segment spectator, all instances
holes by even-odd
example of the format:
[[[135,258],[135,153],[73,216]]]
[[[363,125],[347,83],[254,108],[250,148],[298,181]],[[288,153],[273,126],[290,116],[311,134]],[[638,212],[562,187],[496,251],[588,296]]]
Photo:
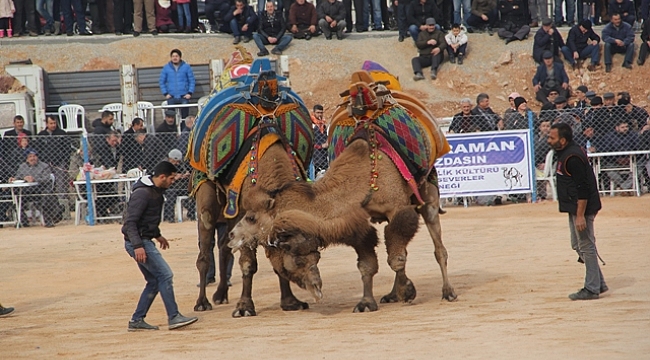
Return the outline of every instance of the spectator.
[[[61,0],[60,3],[61,12],[64,18],[65,27],[67,36],[74,36],[73,28],[73,24],[75,21],[75,19],[85,19],[85,7],[82,6],[83,2],[82,0]],[[93,35],[86,28],[85,23],[84,26],[79,26],[79,35]],[[14,35],[18,32],[18,28],[14,27]],[[35,23],[33,29],[35,32]],[[73,16],[73,8],[74,10],[74,19]],[[30,30],[30,37],[31,35],[32,30]]]
[[[527,0],[500,0],[498,4],[499,11],[501,15],[501,20],[503,27],[498,30],[498,36],[503,39],[505,39],[505,45],[516,40],[522,41],[527,38],[530,32],[529,20],[529,13],[527,4]]]
[[[419,33],[416,43],[416,47],[418,48],[419,56],[412,59],[412,65],[415,76],[414,77],[415,82],[424,79],[422,68],[430,66],[431,68],[431,79],[434,80],[437,78],[437,71],[444,58],[444,54],[443,52],[447,45],[443,34],[440,30],[436,29],[435,18],[429,18],[425,20],[426,30]]]
[[[567,99],[561,95],[555,98],[554,102],[557,112],[556,118],[554,123],[564,123],[570,126],[573,132],[577,134],[581,133],[581,125],[579,119],[570,107],[568,107]]]
[[[23,202],[35,201],[41,203],[41,210],[46,227],[53,227],[55,222],[55,208],[56,206],[52,197],[52,181],[51,177],[52,173],[49,165],[39,161],[37,152],[32,149],[28,150],[26,160],[21,163],[14,177],[10,178],[9,182],[16,180],[23,180],[27,182],[37,182],[38,186],[33,186],[23,189]],[[29,226],[27,216],[21,214],[22,226]]]
[[[467,20],[471,13],[471,0],[453,0],[453,22],[457,24],[463,24],[467,26]],[[461,5],[462,7],[462,19],[461,16]]]
[[[114,116],[113,112],[109,110],[102,111],[101,117],[92,122],[93,130],[93,134],[100,135],[104,135],[110,133],[113,129],[114,120]]]
[[[589,58],[591,59],[591,63],[588,67],[588,71],[595,71],[600,59],[599,48],[600,37],[593,31],[591,21],[589,20],[583,20],[580,24],[571,28],[568,35],[566,45],[561,48],[565,60],[571,64],[574,70],[580,68],[580,65],[578,61]]]
[[[639,128],[636,127],[642,127],[646,124],[646,120],[650,117],[649,116],[648,112],[643,108],[635,105],[631,103],[631,95],[627,92],[619,92],[617,95],[619,96],[618,105],[624,107],[624,110],[628,115],[632,121],[632,125],[635,130]]]
[[[493,33],[493,29],[497,23],[498,19],[497,0],[473,0],[471,6],[471,14],[467,20],[467,25],[468,23],[470,33],[476,30],[486,29],[491,36]]]
[[[635,131],[630,131],[627,119],[622,118],[617,121],[615,129],[608,134],[602,142],[602,151],[607,152],[625,152],[638,150],[639,142],[638,135]],[[630,174],[623,174],[618,171],[608,171],[606,172],[610,179],[617,186],[621,189],[631,189],[633,178]],[[619,156],[617,157],[608,157],[603,160],[608,162],[607,166],[618,166],[622,167],[629,166],[630,156]]]
[[[41,27],[41,31],[42,30],[46,36],[50,36],[51,34],[55,32],[54,26],[53,9],[53,1],[49,0],[36,0],[36,9],[38,13],[45,21],[45,25]],[[5,16],[0,15],[0,18]],[[60,14],[58,14],[58,15],[60,19]]]
[[[219,31],[218,25],[221,25],[221,29],[224,29],[225,22],[223,19],[230,9],[230,2],[227,0],[206,0],[205,5],[205,13],[210,25],[210,32],[215,33]],[[220,17],[218,20],[215,16],[215,12],[219,12]],[[282,13],[280,10],[279,13],[280,17],[282,17]]]
[[[338,40],[343,40],[343,32],[346,26],[345,19],[345,9],[341,1],[335,0],[322,0],[317,8],[318,24],[326,39],[331,40],[333,31],[336,32],[336,36]]]
[[[290,30],[295,38],[300,39],[310,40],[312,37],[317,35],[317,13],[315,8],[312,4],[307,2],[304,0],[296,0],[296,2],[291,5],[289,12],[289,20]]]
[[[632,62],[634,54],[634,32],[632,28],[629,24],[622,22],[620,14],[612,14],[610,23],[605,26],[602,31],[602,37],[604,44],[604,60],[606,67],[606,72],[611,72],[612,60],[612,55],[616,53],[623,53],[625,56],[622,66],[627,69],[632,69]]]
[[[191,169],[183,159],[183,153],[177,149],[172,149],[169,153],[167,159],[172,164],[177,167],[176,180],[168,189],[165,194],[164,217],[165,221],[172,223],[176,223],[175,214],[175,206],[178,196],[189,196],[189,181],[191,174]],[[189,197],[181,202],[182,207],[186,208],[188,218],[192,221],[196,221],[196,208],[194,198]]]
[[[271,51],[274,55],[281,55],[292,40],[292,36],[286,33],[286,24],[281,13],[276,12],[275,5],[272,1],[267,1],[265,5],[265,11],[261,13],[258,33],[254,34],[253,38],[259,50],[257,54],[259,56],[265,56],[269,54],[268,50],[266,49],[265,45],[275,45]]]
[[[188,104],[195,90],[195,80],[193,72],[189,64],[182,60],[182,52],[178,49],[173,49],[170,53],[171,60],[163,68],[160,75],[159,82],[160,89],[163,95],[166,99],[168,105],[179,104]],[[184,107],[180,110],[183,118],[187,117],[189,113],[188,107]]]
[[[621,16],[622,21],[628,24],[632,27],[634,26],[635,18],[636,11],[634,3],[630,0],[609,0],[608,13],[611,19],[615,13]]]
[[[599,140],[604,139],[604,136],[613,130],[614,126],[609,123],[609,118],[607,110],[603,106],[603,102],[601,96],[594,96],[590,102],[591,106],[585,116],[582,127],[585,128],[592,127],[594,132],[593,137]]]
[[[386,0],[366,0],[368,5],[364,7],[364,27],[368,28],[371,24],[369,23],[372,19],[372,31],[383,31],[382,24],[382,11],[386,6]],[[328,0],[322,0],[316,3],[319,5]]]
[[[193,125],[196,118],[195,116],[191,115],[181,122],[180,127],[181,134],[183,132],[187,132],[191,131]]]
[[[508,97],[510,107],[504,111],[504,117],[508,115],[509,113],[516,112],[517,110],[517,108],[514,103],[514,99],[515,99],[521,96],[519,93],[515,92],[512,92]]]
[[[591,101],[596,95],[595,91],[589,90],[585,93],[585,101],[587,102],[588,106],[591,106]]]
[[[27,136],[31,136],[32,134],[30,131],[24,128],[25,122],[24,118],[20,115],[16,115],[13,120],[13,129],[5,132],[4,137],[1,143],[0,150],[4,151],[5,154],[10,154],[18,147],[17,138],[22,132]]]
[[[538,27],[541,22],[545,19],[549,18],[548,13],[548,0],[528,0],[528,6],[531,18],[530,28]]]
[[[363,18],[364,0],[342,0],[346,11],[346,33],[351,33],[354,25],[356,32],[360,33],[366,31],[367,29],[363,29],[363,25],[364,21]],[[355,20],[353,24],[352,18],[352,4],[354,4],[355,14]],[[290,11],[287,8],[286,11]],[[408,2],[409,0],[405,0]]]
[[[173,0],[177,4],[176,8],[178,17],[178,32],[191,33],[191,28],[192,30],[191,23],[192,23],[190,9],[190,0]]]
[[[14,0],[15,12],[13,18],[13,37],[20,37],[25,29],[25,22],[27,24],[29,35],[33,37],[38,36],[38,29],[35,22],[36,17],[35,4],[36,4],[35,0]]]
[[[637,61],[638,66],[643,66],[650,52],[650,20],[644,20],[643,27],[641,35],[641,42],[638,60]]]
[[[20,133],[16,138],[10,138],[6,140],[16,140],[17,147],[13,148],[12,151],[11,161],[12,167],[11,173],[15,173],[20,165],[25,162],[28,152],[36,150],[30,146],[30,140],[28,136],[24,133]]]
[[[169,146],[164,145],[157,136],[149,135],[144,130],[140,130],[136,133],[135,140],[139,147],[139,151],[134,158],[137,163],[137,167],[148,172],[150,174],[155,166],[166,154],[165,148]]]
[[[93,147],[94,155],[94,165],[97,167],[103,166],[106,170],[112,168],[117,169],[122,156],[120,144],[121,142],[121,136],[118,132],[113,131],[102,136],[104,140],[100,142],[96,147]],[[96,203],[96,212],[98,217],[105,217],[114,212],[110,208],[119,201],[116,196],[112,196],[97,198]],[[117,187],[115,183],[96,184],[97,193],[101,195],[117,194]]]
[[[172,4],[172,0],[156,0],[155,5],[156,27],[157,31],[164,33],[168,33],[176,26],[172,18],[172,13],[175,8]],[[206,16],[211,16],[207,13],[208,5],[206,2]]]
[[[544,173],[546,162],[546,157],[551,148],[547,141],[551,126],[551,123],[547,118],[539,121],[538,127],[534,137],[535,161],[536,173],[537,177],[542,177]],[[537,192],[540,200],[545,200],[547,197],[546,182],[537,182]]]
[[[595,152],[600,149],[600,145],[598,139],[596,138],[594,128],[590,125],[582,125],[582,134],[576,134],[575,142],[584,149],[584,151],[591,153]]]
[[[144,130],[144,123],[143,119],[139,118],[134,118],[129,129],[124,132],[121,146],[124,159],[123,168],[123,172],[126,173],[129,169],[137,168],[139,164],[138,161],[134,160],[135,157],[141,157],[141,152],[140,145],[136,141],[136,133],[141,130]]]
[[[458,65],[463,65],[463,60],[467,50],[468,39],[466,34],[461,28],[460,24],[454,23],[452,26],[451,32],[445,35],[445,40],[447,44],[447,50],[450,63],[458,63]]]
[[[475,125],[475,117],[472,113],[472,101],[468,98],[464,98],[460,100],[461,111],[453,116],[452,121],[449,128],[449,133],[462,133],[475,132],[480,131],[479,127]]]
[[[190,135],[194,122],[195,119],[191,116],[190,115],[187,119],[191,121],[186,121],[184,125],[186,127],[185,128],[181,133],[178,138],[176,147],[180,150],[185,154],[187,151],[188,144]]]
[[[566,24],[570,26],[574,26],[575,14],[575,6],[576,0],[565,0],[566,20]],[[554,18],[556,26],[561,26],[565,23],[563,21],[563,17],[562,4],[563,0],[554,0],[554,12],[555,16]],[[578,0],[576,1],[582,1]]]
[[[582,110],[583,115],[585,110],[587,110],[588,106],[589,106],[587,97],[586,96],[587,91],[588,93],[588,88],[583,85],[579,85],[574,92],[575,98],[576,96],[576,101],[574,104],[574,108]]]
[[[132,34],[133,32],[134,14],[140,19],[139,23],[142,23],[141,13],[142,9],[142,0],[135,0],[135,2],[139,2],[140,6],[140,12],[136,14],[134,10],[134,0],[113,0],[113,22],[115,35],[120,36],[123,34]]]
[[[133,0],[134,16],[133,14],[134,22],[134,27],[133,36],[135,37],[139,36],[142,31],[143,17],[142,19],[143,6],[146,17],[147,28],[154,36],[159,35],[156,26],[155,28],[156,23],[155,10],[155,0]],[[128,27],[130,23],[126,23],[126,17],[124,26]]]
[[[536,95],[536,99],[544,104],[549,102],[547,97],[552,89],[553,90],[557,91],[559,95],[563,96],[565,99],[568,95],[569,83],[569,79],[561,63],[555,63],[553,60],[553,55],[550,51],[546,51],[543,56],[543,64],[538,66],[536,73],[532,81]]]
[[[555,62],[561,62],[559,55],[561,47],[566,46],[561,35],[557,30],[550,19],[544,19],[542,22],[542,26],[536,33],[534,37],[533,50],[533,59],[540,65],[543,61],[542,56],[545,51],[550,51],[552,54]]]
[[[472,109],[472,113],[474,116],[474,123],[478,131],[496,131],[503,128],[503,119],[492,110],[490,106],[489,95],[485,93],[480,93],[477,97],[477,105]]]
[[[15,10],[14,2],[11,0],[2,0],[0,3],[0,36],[4,36],[6,32],[8,38],[12,36],[12,34],[10,31],[12,29],[11,22],[14,16]]]
[[[409,25],[408,30],[415,43],[417,41],[419,33],[427,30],[427,26],[425,22],[429,18],[439,19],[440,17],[439,10],[434,0],[411,0],[411,3],[407,11],[407,21]]]
[[[46,129],[38,133],[38,148],[43,162],[49,165],[56,180],[55,187],[57,193],[64,194],[68,192],[69,182],[67,170],[69,166],[72,147],[66,132],[58,127],[56,118],[52,115],[46,116]]]
[[[529,129],[529,116],[533,116],[533,124],[537,123],[536,115],[527,107],[527,101],[522,97],[520,96],[514,99],[514,103],[516,111],[508,113],[504,117],[504,130]]]
[[[258,19],[257,15],[253,7],[249,6],[246,0],[235,0],[234,4],[224,18],[224,21],[230,24],[230,29],[234,37],[233,44],[238,44],[242,41],[247,44],[252,38],[252,34],[257,27]]]
[[[397,15],[396,14],[398,29],[398,41],[402,43],[408,35],[409,22],[407,16],[410,6],[411,0],[393,0],[393,8]],[[351,8],[346,7],[346,23],[349,19],[351,22],[351,15],[347,13],[350,12]],[[352,24],[348,24],[348,28],[350,28]],[[461,0],[453,0],[456,2]],[[469,0],[465,0],[469,4]],[[347,0],[348,2],[351,0]]]
[[[315,170],[316,175],[321,171],[324,171],[328,169],[328,147],[327,124],[323,117],[324,110],[322,105],[317,104],[313,108],[313,114],[310,116],[313,124],[314,138],[314,146],[313,163]]]

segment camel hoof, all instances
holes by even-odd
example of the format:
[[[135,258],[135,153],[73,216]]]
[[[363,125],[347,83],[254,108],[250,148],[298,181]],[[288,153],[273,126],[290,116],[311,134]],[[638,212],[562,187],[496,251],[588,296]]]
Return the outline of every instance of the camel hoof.
[[[237,309],[232,313],[232,317],[234,318],[247,317],[256,316],[256,314],[255,310],[241,310]]]
[[[394,303],[398,302],[398,299],[396,295],[392,293],[391,293],[384,296],[380,299],[380,303]]]
[[[245,317],[256,316],[256,313],[254,304],[252,300],[253,299],[245,299],[239,301],[234,312],[232,313],[232,317],[237,318],[241,317]]]
[[[407,302],[409,303],[413,301],[416,298],[417,292],[414,285],[411,281],[412,280],[407,280],[407,282],[402,291],[399,297],[403,302]]]
[[[457,300],[457,296],[454,291],[453,289],[443,289],[443,292],[442,299],[445,299],[450,302]]]
[[[309,309],[309,304],[305,302],[302,302],[295,298],[291,298],[286,300],[281,300],[281,309],[284,311],[293,311],[304,310]]]
[[[357,304],[353,310],[353,313],[369,312],[373,312],[378,310],[377,302],[373,301],[372,302],[366,301],[362,301]]]
[[[224,291],[220,288],[217,289],[217,290],[213,295],[212,299],[214,304],[218,305],[221,304],[227,304],[229,303],[228,298],[228,288],[226,287]]]
[[[208,299],[204,299],[201,301],[197,301],[197,302],[194,308],[194,311],[196,311],[200,312],[212,310],[212,306],[211,305],[207,300]]]

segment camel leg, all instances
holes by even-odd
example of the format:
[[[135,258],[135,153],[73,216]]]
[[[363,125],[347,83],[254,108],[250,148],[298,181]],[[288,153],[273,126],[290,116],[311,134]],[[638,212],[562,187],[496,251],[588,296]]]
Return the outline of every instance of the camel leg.
[[[405,268],[407,257],[407,252],[406,247],[417,231],[418,227],[419,217],[413,207],[406,207],[398,210],[392,218],[389,218],[389,224],[384,228],[385,240],[388,256],[388,262],[390,266],[396,274],[393,288],[390,293],[381,298],[381,303],[404,302],[410,302],[415,298],[417,293],[415,287],[411,281],[406,275]]]
[[[281,306],[282,310],[287,311],[293,311],[300,310],[309,309],[309,304],[305,302],[298,300],[292,292],[289,281],[278,275],[279,282],[280,286],[281,296]]]
[[[207,275],[210,264],[210,254],[213,250],[212,246],[212,242],[215,232],[215,217],[217,213],[217,199],[214,184],[209,182],[205,182],[197,189],[196,196],[196,205],[198,212],[198,222],[197,222],[199,241],[199,254],[197,258],[196,264],[199,274],[199,295],[194,308],[195,311],[202,311],[211,310],[212,307],[206,296]]]
[[[427,198],[427,204],[421,207],[420,212],[425,222],[435,247],[434,253],[441,270],[443,281],[442,298],[451,301],[456,300],[457,296],[452,285],[449,282],[447,271],[447,267],[448,253],[442,241],[442,232],[439,211],[439,194],[437,189],[434,185],[427,183],[426,189],[422,193]]]
[[[363,241],[360,245],[355,247],[358,257],[357,262],[357,266],[361,274],[363,286],[363,296],[360,302],[354,307],[353,313],[377,311],[378,307],[373,294],[373,280],[374,276],[378,271],[378,261],[375,249],[378,243],[377,232],[374,227],[371,226]]]
[[[217,246],[219,250],[219,282],[217,289],[213,295],[212,299],[215,304],[228,304],[229,274],[231,274],[232,269],[233,255],[231,249],[227,246],[228,238],[228,224],[226,223],[220,222],[216,224],[218,240],[217,241]]]
[[[242,273],[242,293],[235,310],[232,314],[233,317],[239,317],[256,316],[255,307],[252,298],[252,289],[253,275],[257,272],[258,266],[256,255],[257,250],[244,247],[240,249],[240,255],[239,262]]]

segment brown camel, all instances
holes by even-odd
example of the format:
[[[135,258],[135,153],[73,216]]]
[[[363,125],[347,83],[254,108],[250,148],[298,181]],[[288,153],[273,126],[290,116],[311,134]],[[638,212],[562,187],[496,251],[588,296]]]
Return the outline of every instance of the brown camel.
[[[415,287],[405,273],[407,252],[406,247],[418,229],[418,215],[422,215],[434,243],[435,249],[434,253],[441,270],[443,281],[442,297],[450,301],[456,300],[456,295],[447,277],[447,252],[442,242],[439,214],[439,193],[437,187],[428,181],[419,181],[417,189],[421,202],[415,195],[413,188],[403,180],[403,176],[391,160],[377,156],[376,145],[366,137],[361,136],[352,140],[345,149],[333,162],[323,178],[310,185],[302,183],[288,182],[280,186],[260,183],[243,201],[247,213],[230,234],[230,246],[236,249],[255,249],[259,243],[264,245],[276,272],[292,280],[301,279],[298,283],[308,286],[321,283],[313,280],[314,274],[307,270],[316,263],[304,263],[305,259],[299,259],[303,266],[292,266],[291,258],[294,252],[301,254],[317,251],[319,247],[341,243],[353,246],[359,255],[358,263],[364,286],[364,294],[360,303],[355,306],[354,311],[377,311],[377,305],[372,294],[372,279],[378,268],[374,247],[369,243],[363,244],[363,238],[340,237],[339,226],[327,226],[327,222],[348,224],[347,229],[360,223],[357,217],[389,222],[385,229],[385,238],[389,265],[397,273],[392,291],[381,298],[381,302],[411,302],[416,296]],[[413,113],[434,119],[417,99],[398,92],[394,98],[387,89],[371,83],[368,75],[355,73],[352,78],[354,94],[364,94],[364,98],[348,96],[347,115],[366,114],[383,106],[393,106],[396,100],[409,105]],[[284,212],[293,209],[298,209],[305,213],[301,218],[305,221],[293,221]],[[349,210],[361,207],[367,213]],[[311,257],[311,261],[318,261],[319,257]],[[310,291],[319,294],[321,288]],[[308,214],[316,219],[310,222]],[[343,114],[346,110],[335,113]],[[435,146],[429,148],[434,152]]]

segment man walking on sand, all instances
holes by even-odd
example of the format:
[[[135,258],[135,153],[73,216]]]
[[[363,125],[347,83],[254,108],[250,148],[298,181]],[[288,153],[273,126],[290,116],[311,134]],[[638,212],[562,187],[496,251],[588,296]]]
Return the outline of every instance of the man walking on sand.
[[[556,152],[558,159],[556,173],[559,211],[568,213],[572,247],[579,255],[579,262],[585,263],[586,271],[584,287],[577,292],[569,295],[570,300],[585,300],[598,299],[600,294],[606,292],[608,289],[598,263],[598,255],[595,242],[594,229],[594,222],[596,215],[601,208],[601,204],[594,173],[586,155],[582,148],[574,142],[571,127],[564,123],[555,123],[551,128],[547,142]]]
[[[144,177],[137,181],[134,187],[128,204],[126,217],[122,229],[125,241],[125,249],[136,262],[147,282],[131,320],[128,325],[128,331],[153,330],[158,330],[158,327],[147,324],[144,319],[156,296],[160,292],[168,317],[169,330],[177,329],[191,324],[197,321],[197,317],[184,317],[178,310],[174,295],[171,269],[155,246],[153,239],[157,240],[163,250],[169,248],[168,242],[161,234],[159,227],[164,200],[163,193],[174,182],[177,169],[174,165],[166,161],[162,161],[153,168],[153,175]]]

